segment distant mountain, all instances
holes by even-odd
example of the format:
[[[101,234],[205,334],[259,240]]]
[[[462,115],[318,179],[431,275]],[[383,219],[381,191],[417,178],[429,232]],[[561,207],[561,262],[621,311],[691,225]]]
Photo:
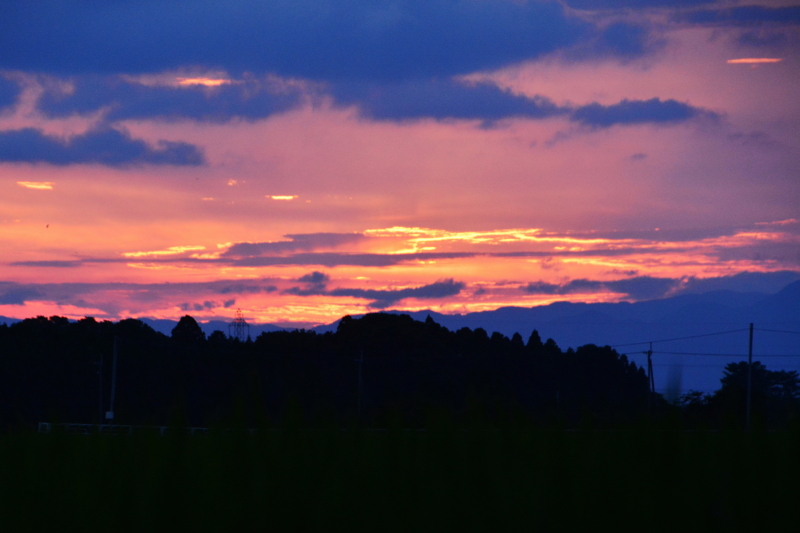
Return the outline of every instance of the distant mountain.
[[[438,323],[451,329],[483,327],[489,334],[496,331],[510,337],[517,331],[525,337],[536,328],[543,338],[552,337],[564,346],[576,347],[589,342],[614,344],[652,338],[647,334],[647,329],[693,330],[723,327],[746,327],[751,322],[765,326],[778,324],[800,326],[800,282],[794,282],[775,295],[718,291],[701,294],[688,294],[670,298],[632,303],[579,303],[561,302],[529,308],[515,307],[503,307],[495,310],[463,314],[443,314],[430,310],[406,312],[416,320],[423,320],[429,315]],[[318,332],[334,331],[339,321],[313,329]],[[400,311],[388,311],[395,313],[405,313]]]
[[[0,324],[5,324],[10,325],[16,322],[20,322],[20,319],[12,318],[10,317],[0,316]]]

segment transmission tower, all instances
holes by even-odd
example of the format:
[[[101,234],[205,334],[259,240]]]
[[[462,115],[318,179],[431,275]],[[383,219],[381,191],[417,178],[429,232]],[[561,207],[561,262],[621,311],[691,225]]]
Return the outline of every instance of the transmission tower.
[[[244,342],[249,338],[249,324],[244,319],[241,309],[237,309],[235,317],[232,323],[229,324],[229,337]]]

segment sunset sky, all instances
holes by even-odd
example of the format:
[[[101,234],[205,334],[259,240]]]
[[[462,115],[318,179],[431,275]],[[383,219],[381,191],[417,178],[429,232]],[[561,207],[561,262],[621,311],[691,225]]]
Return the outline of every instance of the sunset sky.
[[[453,313],[571,301],[635,301],[716,289],[774,292],[800,276],[800,5],[780,1],[626,0],[273,0],[8,0],[0,8],[0,316],[22,318],[39,315],[173,318],[189,313],[199,319],[231,318],[239,307],[250,321],[303,327],[331,322],[344,315],[387,309],[429,309]]]

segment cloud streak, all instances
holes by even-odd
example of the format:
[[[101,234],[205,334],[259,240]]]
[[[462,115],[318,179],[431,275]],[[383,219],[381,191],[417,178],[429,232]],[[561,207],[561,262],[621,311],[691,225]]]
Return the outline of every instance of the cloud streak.
[[[542,281],[532,282],[521,287],[526,293],[544,295],[565,295],[606,292],[622,293],[628,298],[639,301],[656,299],[685,294],[698,294],[714,291],[754,292],[767,294],[776,292],[791,283],[800,279],[800,272],[792,271],[781,271],[772,273],[752,272],[743,272],[728,276],[701,278],[690,276],[679,278],[666,278],[647,276],[638,276],[608,281],[587,279],[574,279],[561,284],[555,284]]]
[[[717,119],[718,115],[712,112],[694,107],[688,104],[671,99],[662,101],[658,98],[653,98],[649,100],[623,100],[616,104],[606,106],[596,103],[580,107],[572,115],[573,120],[592,127],[604,128],[616,125],[631,125],[647,123],[662,124],[682,122],[699,117],[705,117],[711,119]]]
[[[263,280],[244,283],[226,280],[211,282],[145,284],[129,283],[69,283],[25,284],[9,282],[0,282],[0,305],[22,305],[32,302],[56,302],[60,305],[71,305],[81,308],[101,309],[111,314],[117,313],[123,308],[158,307],[177,307],[184,311],[210,311],[217,308],[228,308],[235,304],[236,298],[276,292],[275,280]],[[353,298],[369,300],[368,307],[384,308],[406,299],[439,299],[458,295],[466,285],[451,279],[446,279],[422,286],[400,289],[324,288],[330,278],[318,272],[314,272],[304,282],[308,288],[291,287],[281,293],[296,296],[325,296],[337,298]],[[214,295],[221,295],[223,299],[214,299]],[[187,297],[197,301],[186,302]]]
[[[643,300],[659,298],[668,295],[680,285],[680,280],[668,278],[659,278],[647,276],[640,276],[631,278],[608,281],[603,281],[584,279],[575,279],[561,285],[538,281],[527,284],[522,288],[528,293],[533,294],[556,295],[563,295],[602,292],[622,293],[636,300]]]
[[[177,76],[161,76],[176,81],[175,85],[148,83],[142,83],[135,78],[112,75],[105,76],[86,75],[72,77],[68,93],[55,87],[45,92],[39,100],[38,105],[42,112],[51,117],[65,117],[75,114],[87,114],[103,110],[105,120],[111,122],[133,119],[155,118],[168,120],[181,119],[215,122],[224,122],[236,117],[253,120],[263,118],[298,107],[304,103],[309,94],[298,85],[294,85],[269,77],[258,79],[251,77],[236,82],[209,86],[202,84],[181,85]]]
[[[205,162],[204,155],[199,148],[191,144],[183,142],[159,141],[155,149],[143,141],[131,138],[129,134],[112,129],[96,130],[73,136],[67,142],[55,137],[49,136],[34,128],[23,129],[0,132],[0,162],[25,163],[47,163],[58,166],[95,163],[114,167],[146,164],[155,165],[198,166]]]
[[[407,298],[424,299],[438,299],[457,295],[462,291],[465,285],[452,279],[446,279],[437,282],[419,287],[393,290],[349,289],[334,289],[328,293],[333,296],[342,296],[371,299],[370,307],[383,309]]]
[[[303,277],[298,280],[307,284],[307,288],[293,287],[283,293],[300,296],[323,296],[346,297],[372,300],[367,306],[374,308],[383,309],[409,298],[422,299],[439,299],[458,295],[465,287],[464,283],[455,281],[451,278],[438,281],[424,286],[400,289],[373,289],[351,288],[338,288],[329,290],[325,287],[330,278],[326,275],[316,271]]]
[[[530,98],[515,94],[489,83],[469,84],[450,79],[444,80],[416,80],[393,84],[375,84],[357,83],[335,84],[330,91],[338,103],[346,105],[357,105],[364,116],[380,120],[397,120],[427,118],[477,119],[489,121],[512,117],[541,118],[566,114],[568,110],[557,106],[547,98],[538,96]]]
[[[83,76],[72,82],[68,95],[56,86],[44,91],[38,102],[39,109],[48,116],[56,118],[80,114],[101,113],[107,122],[131,119],[190,119],[202,121],[223,122],[238,118],[256,120],[303,106],[308,102],[320,102],[329,97],[340,107],[356,106],[363,117],[381,121],[399,121],[420,119],[455,120],[479,120],[489,124],[502,119],[521,118],[536,120],[559,116],[596,127],[607,127],[614,124],[675,123],[703,116],[716,118],[712,112],[673,99],[627,100],[607,106],[596,103],[581,106],[558,105],[546,96],[517,94],[486,81],[470,82],[452,78],[417,79],[396,81],[339,81],[315,86],[282,82],[273,78],[266,81],[249,80],[239,83],[210,88],[202,86],[181,87],[139,82],[117,76]]]
[[[313,233],[311,234],[289,234],[284,236],[287,240],[282,241],[253,243],[248,242],[236,243],[231,246],[222,254],[226,257],[250,257],[289,253],[292,252],[334,248],[341,246],[359,243],[368,238],[361,233]]]

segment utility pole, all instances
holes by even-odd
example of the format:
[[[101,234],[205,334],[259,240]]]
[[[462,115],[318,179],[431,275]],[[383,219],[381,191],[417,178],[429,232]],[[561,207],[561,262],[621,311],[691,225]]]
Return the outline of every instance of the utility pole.
[[[652,341],[649,344],[649,349],[647,352],[648,382],[649,389],[647,402],[648,408],[648,414],[651,414],[651,410],[652,396],[654,392],[654,381],[652,359]]]
[[[98,364],[98,396],[99,418],[99,423],[102,424],[104,412],[103,414],[103,366],[104,358],[102,350],[100,353],[100,358]]]
[[[357,359],[358,365],[358,371],[357,404],[357,417],[360,422],[361,420],[362,405],[363,385],[363,377],[362,370],[364,357],[364,353],[362,349],[359,359]]]
[[[118,352],[119,338],[116,336],[114,337],[113,352],[112,373],[112,377],[110,397],[110,409],[105,413],[105,417],[110,423],[114,418],[114,406],[116,382]]]
[[[748,368],[747,379],[746,408],[746,428],[748,432],[751,430],[751,410],[752,388],[752,362],[753,340],[753,323],[750,323],[749,330]]]

